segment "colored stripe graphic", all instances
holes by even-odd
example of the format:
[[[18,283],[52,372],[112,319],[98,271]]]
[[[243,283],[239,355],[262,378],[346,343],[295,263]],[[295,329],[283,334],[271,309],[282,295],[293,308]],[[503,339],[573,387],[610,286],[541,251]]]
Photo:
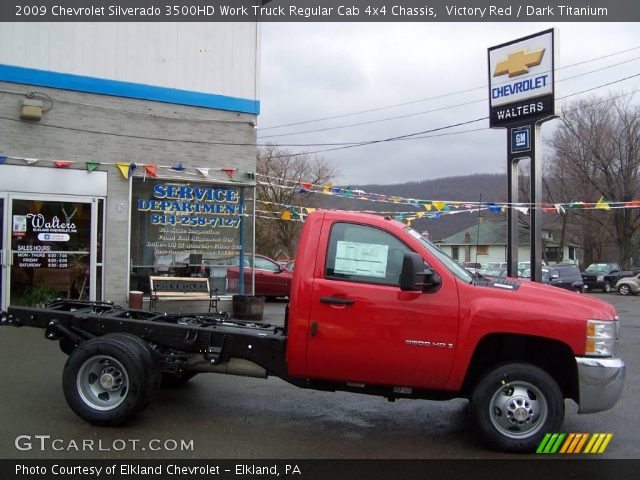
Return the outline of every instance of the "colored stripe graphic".
[[[536,451],[539,454],[578,454],[582,453],[593,454],[603,453],[606,449],[613,436],[613,433],[596,433],[592,434],[584,433],[572,433],[568,434],[562,433],[546,433]]]

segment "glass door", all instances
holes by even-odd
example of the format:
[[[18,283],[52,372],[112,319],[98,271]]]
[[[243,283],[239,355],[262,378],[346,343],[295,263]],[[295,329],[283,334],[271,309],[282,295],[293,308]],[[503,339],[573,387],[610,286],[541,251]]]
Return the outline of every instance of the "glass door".
[[[7,223],[10,233],[8,241],[8,281],[6,301],[12,305],[37,306],[52,298],[67,298],[81,300],[95,300],[96,232],[96,220],[97,200],[65,197],[18,197],[10,196],[9,200],[10,204],[10,218]]]

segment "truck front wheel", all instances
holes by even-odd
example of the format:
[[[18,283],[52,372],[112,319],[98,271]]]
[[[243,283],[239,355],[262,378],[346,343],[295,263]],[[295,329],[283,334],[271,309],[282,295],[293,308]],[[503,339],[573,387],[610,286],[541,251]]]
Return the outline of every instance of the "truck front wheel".
[[[482,439],[494,448],[504,451],[517,452],[526,452],[535,450],[546,433],[558,431],[564,418],[564,403],[562,393],[554,379],[542,369],[526,363],[507,363],[499,366],[488,372],[476,386],[471,399],[471,411],[476,428]]]
[[[63,391],[68,404],[75,413],[88,422],[97,425],[118,425],[132,418],[147,405],[149,381],[144,360],[146,354],[139,345],[129,339],[119,338],[99,337],[84,342],[72,351],[65,365],[63,373]]]

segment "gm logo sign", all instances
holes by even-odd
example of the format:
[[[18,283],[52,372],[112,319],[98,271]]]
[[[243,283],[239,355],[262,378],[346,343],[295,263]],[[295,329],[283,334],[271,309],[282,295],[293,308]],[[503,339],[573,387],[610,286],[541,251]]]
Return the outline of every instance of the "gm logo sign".
[[[524,127],[511,128],[511,153],[517,153],[526,152],[531,150],[531,145],[530,141],[531,137],[530,133],[530,126],[522,126]]]

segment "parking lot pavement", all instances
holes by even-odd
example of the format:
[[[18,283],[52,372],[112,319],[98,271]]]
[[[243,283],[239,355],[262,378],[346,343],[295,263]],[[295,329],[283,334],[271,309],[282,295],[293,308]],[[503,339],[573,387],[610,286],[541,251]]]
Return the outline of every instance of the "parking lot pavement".
[[[44,340],[42,329],[2,327],[0,331],[0,357],[2,385],[0,417],[0,458],[264,458],[523,458],[486,450],[471,434],[465,399],[442,402],[403,400],[391,403],[382,398],[351,394],[312,391],[296,388],[274,377],[266,380],[210,374],[199,375],[181,389],[163,389],[155,400],[134,422],[118,428],[100,428],[85,423],[68,408],[61,387],[62,369],[66,359],[56,343]],[[627,363],[627,380],[621,401],[612,410],[590,415],[578,415],[576,405],[568,400],[564,432],[613,433],[613,438],[602,458],[638,458],[640,439],[640,347],[640,296],[627,297],[611,294],[588,294],[615,304],[621,317],[621,336],[619,354]],[[267,302],[264,319],[271,323],[282,322],[286,302]],[[35,435],[50,436],[48,440],[39,441]],[[92,449],[74,448],[84,442]]]

